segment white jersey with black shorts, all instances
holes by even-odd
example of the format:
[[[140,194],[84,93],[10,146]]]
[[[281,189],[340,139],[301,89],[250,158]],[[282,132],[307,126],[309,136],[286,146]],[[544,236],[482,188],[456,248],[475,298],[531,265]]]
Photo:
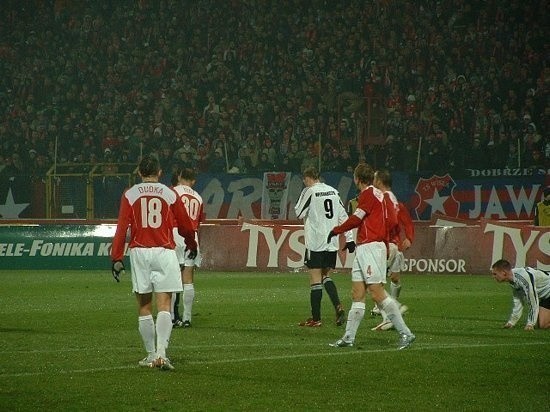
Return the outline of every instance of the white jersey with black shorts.
[[[345,221],[348,217],[347,213],[340,198],[338,191],[333,187],[321,182],[318,182],[308,187],[304,188],[295,206],[295,212],[297,217],[304,220],[304,234],[306,251],[304,258],[305,265],[310,268],[334,268],[336,263],[336,258],[339,247],[339,240],[338,236],[333,237],[327,244],[327,235],[333,228]],[[346,242],[353,242],[353,233],[350,231],[345,233]]]
[[[550,272],[540,270],[529,267],[512,268],[513,279],[510,283],[513,293],[513,303],[512,312],[509,318],[508,323],[515,325],[521,317],[524,304],[528,306],[527,325],[535,325],[538,318],[539,306],[550,310]]]

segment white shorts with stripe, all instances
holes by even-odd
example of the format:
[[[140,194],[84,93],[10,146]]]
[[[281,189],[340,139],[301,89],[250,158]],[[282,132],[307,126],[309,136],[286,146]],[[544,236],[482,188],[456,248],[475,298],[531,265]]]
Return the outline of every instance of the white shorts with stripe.
[[[175,250],[160,247],[148,248],[143,248],[135,247],[130,249],[129,254],[131,266],[133,291],[140,294],[144,294],[154,292],[179,292],[183,290],[180,269]]]
[[[173,233],[174,238],[176,245],[176,252],[179,264],[188,267],[201,267],[202,257],[200,251],[200,247],[198,241],[198,236],[194,236],[197,243],[197,256],[193,259],[188,259],[188,251],[186,251],[186,247],[185,240],[179,233],[177,228],[174,228]]]
[[[372,242],[358,245],[355,252],[356,255],[352,267],[351,278],[353,282],[362,282],[369,284],[386,283],[387,263],[387,252],[385,242]]]
[[[389,256],[387,262],[388,273],[400,273],[404,265],[404,257],[403,253],[399,250],[397,245],[393,243],[389,243]]]

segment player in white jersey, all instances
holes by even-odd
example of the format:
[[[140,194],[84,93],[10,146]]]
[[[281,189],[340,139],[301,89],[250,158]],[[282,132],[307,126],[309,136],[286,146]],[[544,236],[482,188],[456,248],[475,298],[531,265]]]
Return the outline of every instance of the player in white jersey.
[[[194,258],[190,258],[186,250],[185,239],[178,234],[176,229],[174,229],[174,237],[176,244],[176,252],[180,266],[183,286],[183,317],[181,318],[179,314],[179,306],[181,293],[174,293],[172,300],[172,312],[173,326],[187,328],[191,327],[193,305],[195,296],[194,277],[194,271],[195,267],[200,267],[201,261],[198,233],[200,224],[205,219],[202,196],[192,188],[196,182],[196,175],[193,170],[186,168],[179,168],[174,175],[172,180],[173,188],[178,196],[178,200],[182,202],[186,209],[191,220],[197,245],[197,253]]]
[[[525,330],[533,330],[538,323],[538,327],[542,329],[550,329],[550,272],[536,269],[529,267],[513,268],[507,260],[501,259],[494,263],[491,268],[493,277],[497,282],[508,282],[512,288],[513,294],[513,304],[512,311],[508,320],[504,325],[504,328],[513,328],[521,317],[524,304],[528,306],[528,311]]]
[[[327,243],[326,234],[334,227],[345,221],[348,217],[337,190],[327,184],[320,182],[319,172],[313,167],[307,167],[303,172],[303,181],[305,186],[295,206],[296,217],[304,220],[305,253],[304,262],[309,269],[310,279],[310,293],[311,317],[299,324],[301,326],[316,327],[321,326],[321,301],[324,287],[330,298],[336,312],[336,325],[341,326],[345,320],[345,312],[339,298],[336,286],[329,275],[330,270],[335,268],[338,248],[338,237]],[[355,250],[355,243],[353,239],[353,233],[350,231],[345,233],[346,241],[345,249],[352,254]]]

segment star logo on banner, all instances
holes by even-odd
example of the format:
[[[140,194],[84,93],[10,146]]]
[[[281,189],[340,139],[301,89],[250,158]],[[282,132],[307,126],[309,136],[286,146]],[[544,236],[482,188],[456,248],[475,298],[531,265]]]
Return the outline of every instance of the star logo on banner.
[[[431,205],[432,209],[432,214],[436,212],[440,212],[444,215],[446,213],[444,204],[449,197],[450,196],[440,196],[439,191],[435,190],[432,198],[428,198],[424,199],[425,202]]]
[[[5,203],[4,205],[0,205],[0,216],[5,219],[17,219],[22,211],[29,206],[30,203],[23,203],[19,204],[15,203],[11,187],[8,191]]]
[[[419,178],[415,189],[416,195],[415,199],[416,204],[415,209],[416,215],[416,219],[425,220],[429,220],[433,214],[442,214],[451,217],[457,217],[460,209],[460,204],[454,196],[453,193],[456,184],[450,175],[447,174],[443,176],[434,175],[429,178]]]

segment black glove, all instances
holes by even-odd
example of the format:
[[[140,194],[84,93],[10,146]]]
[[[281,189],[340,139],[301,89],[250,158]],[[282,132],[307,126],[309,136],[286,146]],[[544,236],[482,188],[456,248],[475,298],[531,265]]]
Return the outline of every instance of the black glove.
[[[333,237],[338,235],[332,230],[331,230],[328,235],[327,239],[327,243],[330,243],[332,238]]]
[[[356,243],[353,241],[349,241],[351,242],[346,242],[346,243],[343,249],[341,250],[343,251],[347,249],[349,253],[353,253],[354,252],[356,248]]]
[[[197,249],[191,250],[193,249],[187,249],[188,252],[187,257],[189,259],[194,259],[196,258],[198,253]]]
[[[118,282],[120,282],[120,275],[124,273],[125,271],[124,263],[122,261],[118,260],[112,263],[112,274],[114,279]]]

